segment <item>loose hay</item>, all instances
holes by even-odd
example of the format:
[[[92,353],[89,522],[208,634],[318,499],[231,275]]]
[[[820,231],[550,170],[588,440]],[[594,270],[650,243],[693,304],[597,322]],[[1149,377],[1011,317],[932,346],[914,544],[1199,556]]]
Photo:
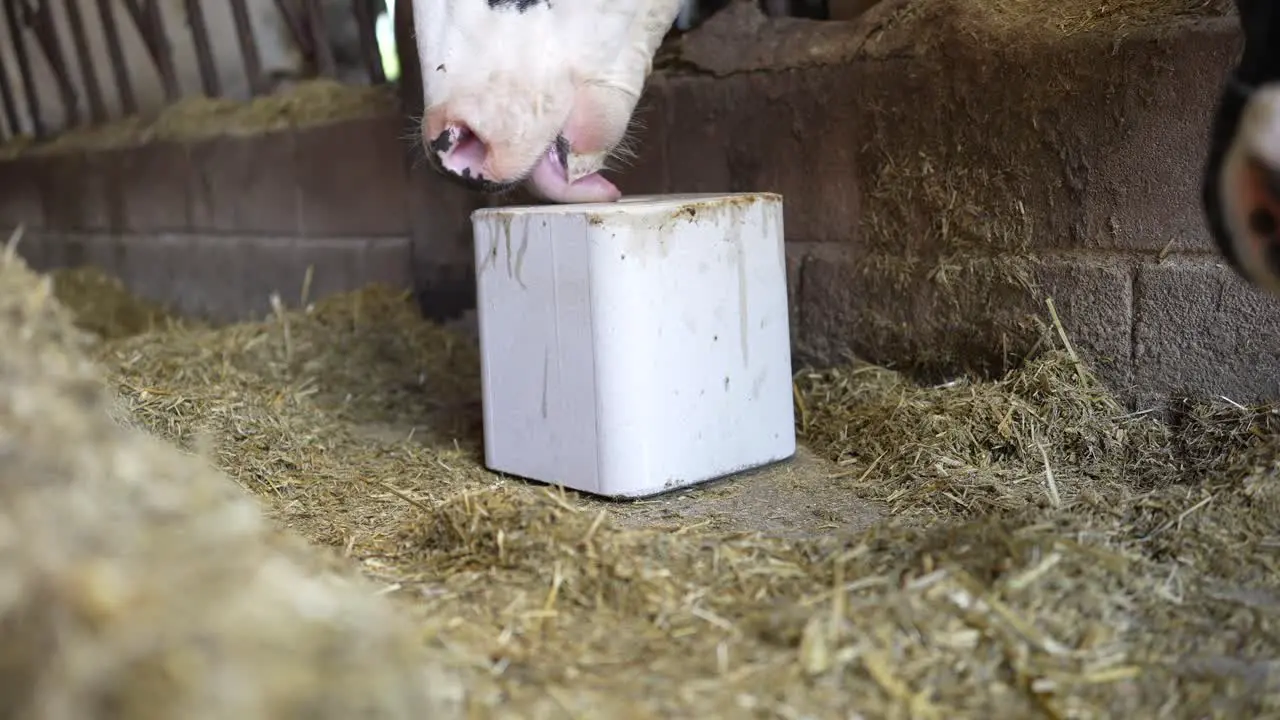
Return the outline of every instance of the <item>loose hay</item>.
[[[460,713],[457,681],[422,656],[420,646],[367,585],[327,570],[315,554],[271,532],[252,502],[201,461],[111,421],[99,369],[86,359],[86,340],[52,296],[53,283],[38,278],[8,255],[0,261],[0,331],[8,339],[0,348],[0,450],[6,458],[0,488],[0,714],[4,718],[62,720],[101,718],[417,718]]]
[[[27,136],[21,136],[0,144],[0,159],[26,155],[36,155],[75,151],[112,149],[161,141],[192,141],[216,136],[266,133],[330,122],[373,116],[396,111],[398,101],[391,86],[356,86],[322,78],[307,81],[285,90],[245,102],[199,96],[181,99],[152,116],[132,116],[96,125],[69,129],[46,141],[37,141]]]
[[[97,351],[133,420],[184,445],[206,436],[219,467],[266,500],[279,520],[359,561],[367,575],[398,589],[392,595],[429,637],[497,679],[498,693],[477,687],[472,711],[499,717],[617,716],[906,717],[1280,717],[1269,669],[1280,649],[1271,629],[1280,600],[1273,557],[1277,543],[1274,469],[1280,461],[1273,410],[1185,402],[1175,426],[1124,411],[1051,332],[1045,353],[997,380],[924,387],[865,363],[798,374],[799,421],[807,443],[845,467],[837,481],[854,494],[887,500],[898,516],[863,535],[800,542],[687,527],[679,532],[619,529],[612,516],[627,509],[491,475],[480,466],[475,348],[464,338],[422,321],[406,295],[375,287],[260,322],[215,329],[176,328],[104,343]]]
[[[1097,501],[1096,493],[1125,486],[1144,487],[1165,482],[1172,476],[1165,428],[1126,411],[1064,351],[1048,351],[996,381],[978,384],[964,378],[936,387],[921,388],[896,373],[869,364],[801,374],[798,382],[805,405],[800,416],[801,430],[815,449],[843,463],[866,468],[869,474],[856,485],[888,501],[900,513],[924,512],[946,516],[983,516],[995,510],[1017,511],[1028,506],[1057,506],[1075,501],[1082,490]],[[885,495],[883,477],[900,478]]]
[[[50,274],[55,295],[70,312],[77,327],[95,336],[107,339],[117,339],[169,327],[174,323],[192,321],[181,321],[158,303],[147,301],[130,294],[119,279],[92,267],[53,270]]]

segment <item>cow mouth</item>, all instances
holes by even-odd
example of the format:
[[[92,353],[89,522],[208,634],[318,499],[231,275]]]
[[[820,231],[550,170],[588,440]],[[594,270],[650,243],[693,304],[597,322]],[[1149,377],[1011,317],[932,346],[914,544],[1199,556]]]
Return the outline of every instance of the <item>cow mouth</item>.
[[[546,201],[565,204],[576,203],[602,203],[613,202],[621,198],[621,192],[616,186],[596,171],[571,180],[569,170],[571,146],[563,136],[559,136],[538,161],[526,181],[528,188],[533,194]]]

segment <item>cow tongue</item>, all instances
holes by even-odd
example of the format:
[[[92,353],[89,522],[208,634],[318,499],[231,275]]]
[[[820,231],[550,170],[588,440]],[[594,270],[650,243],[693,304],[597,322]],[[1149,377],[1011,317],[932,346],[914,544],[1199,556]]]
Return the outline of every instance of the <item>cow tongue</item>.
[[[544,154],[527,181],[528,186],[533,193],[544,200],[557,203],[581,203],[612,202],[621,198],[621,191],[598,172],[592,172],[583,176],[572,182],[568,180],[564,167],[559,161],[554,148]]]

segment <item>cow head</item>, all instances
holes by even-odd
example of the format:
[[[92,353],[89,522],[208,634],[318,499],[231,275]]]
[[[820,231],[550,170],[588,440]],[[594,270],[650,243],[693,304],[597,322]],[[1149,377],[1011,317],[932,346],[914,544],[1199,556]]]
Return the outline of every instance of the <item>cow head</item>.
[[[679,0],[412,0],[413,32],[419,60],[423,95],[422,139],[429,161],[438,171],[475,189],[494,193],[524,183],[538,197],[555,202],[596,202],[617,200],[620,191],[598,173],[623,143],[658,46],[677,15]]]
[[[1212,236],[1225,259],[1246,280],[1280,296],[1280,6],[1272,0],[1236,0],[1236,5],[1244,38],[1244,49],[1239,63],[1232,70],[1214,116],[1207,164],[1202,189],[1202,201]]]

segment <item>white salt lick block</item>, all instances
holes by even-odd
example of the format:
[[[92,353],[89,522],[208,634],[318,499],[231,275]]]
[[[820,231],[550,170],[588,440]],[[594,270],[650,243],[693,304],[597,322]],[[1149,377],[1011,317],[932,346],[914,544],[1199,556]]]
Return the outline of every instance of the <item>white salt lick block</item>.
[[[482,376],[485,460],[491,470],[607,497],[641,498],[792,458],[796,448],[781,196],[765,193],[630,196],[615,203],[484,208],[473,213]]]

